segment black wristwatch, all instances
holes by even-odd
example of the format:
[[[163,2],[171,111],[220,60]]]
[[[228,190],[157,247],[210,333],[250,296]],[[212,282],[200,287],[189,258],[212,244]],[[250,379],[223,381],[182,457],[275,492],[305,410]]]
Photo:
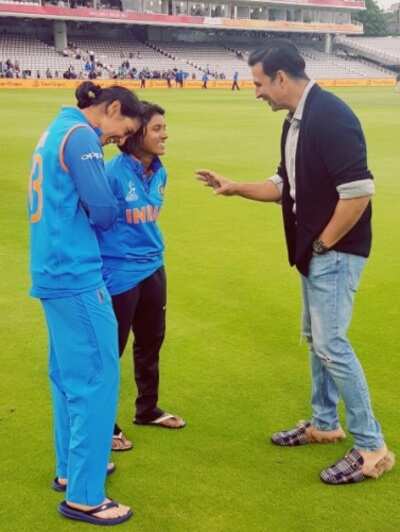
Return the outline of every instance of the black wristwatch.
[[[329,249],[321,240],[317,239],[313,241],[312,247],[314,254],[320,255],[324,254],[329,251]]]

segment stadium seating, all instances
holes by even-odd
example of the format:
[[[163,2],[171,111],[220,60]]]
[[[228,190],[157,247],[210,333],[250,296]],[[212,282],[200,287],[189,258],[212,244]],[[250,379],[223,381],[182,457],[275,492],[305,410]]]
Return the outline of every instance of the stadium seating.
[[[201,73],[208,70],[212,75],[217,74],[224,74],[227,79],[232,79],[234,72],[238,71],[240,79],[250,79],[250,71],[246,61],[237,57],[236,54],[224,46],[216,44],[200,43],[192,44],[175,42],[171,43],[162,43],[158,44],[154,42],[149,44],[154,47],[158,47],[162,52],[184,61],[188,68],[193,67]]]
[[[367,57],[387,65],[400,65],[400,37],[350,37],[338,36],[336,39],[336,43],[341,44]]]
[[[105,64],[110,65],[116,69],[124,60],[128,60],[132,66],[139,70],[147,68],[151,71],[155,70],[164,71],[176,68],[178,69],[182,68],[188,72],[188,69],[184,62],[178,61],[164,55],[155,49],[140,42],[133,39],[117,41],[107,40],[100,40],[80,38],[81,39],[74,39],[74,43],[83,51],[94,51],[96,59]],[[132,58],[128,57],[131,53]]]
[[[53,75],[56,70],[61,74],[72,64],[78,73],[82,68],[82,61],[78,61],[71,57],[64,57],[55,51],[54,47],[48,45],[32,36],[20,34],[4,34],[0,36],[0,60],[4,62],[9,59],[14,63],[17,59],[21,70],[31,70],[34,78],[39,71],[42,78],[44,77],[46,70],[50,69]]]
[[[317,49],[317,47],[305,46],[302,43],[297,45],[306,62],[306,71],[309,76],[314,79],[342,79],[377,78],[393,77],[393,72],[381,67],[369,64],[362,61],[353,59],[348,57],[344,58],[335,54],[327,54]],[[246,60],[252,48],[241,48],[241,50]]]
[[[345,79],[370,78],[378,78],[393,77],[393,73],[383,68],[377,66],[373,66],[352,58],[345,58],[334,54],[330,55],[309,47],[299,47],[306,61],[306,70],[310,77],[317,79],[330,79],[341,78]]]
[[[84,71],[84,59],[90,51],[94,53],[97,61],[104,65],[103,77],[110,77],[113,71],[117,71],[123,61],[129,60],[130,68],[134,67],[139,71],[143,69],[162,72],[178,69],[184,70],[191,77],[195,74],[198,80],[206,70],[212,77],[232,79],[234,72],[238,71],[240,79],[251,79],[250,70],[247,64],[247,57],[251,49],[251,45],[241,47],[239,56],[234,45],[223,46],[222,44],[169,42],[164,43],[151,42],[143,43],[133,39],[117,40],[103,40],[83,37],[74,39],[74,47],[81,49],[82,59],[76,59],[72,50],[70,56],[65,57],[51,46],[32,36],[6,33],[0,35],[0,61],[4,62],[8,59],[19,62],[20,70],[30,70],[35,78],[40,72],[40,77],[45,77],[48,68],[54,77],[56,70],[60,78],[71,65],[79,78]],[[325,54],[315,47],[302,45],[300,49],[306,60],[308,74],[313,78],[318,79],[381,77],[392,77],[394,72],[352,58]],[[380,42],[386,42],[391,54],[396,52],[396,45],[400,39],[380,39]],[[400,48],[397,52],[400,60]],[[363,44],[367,41],[364,37]]]

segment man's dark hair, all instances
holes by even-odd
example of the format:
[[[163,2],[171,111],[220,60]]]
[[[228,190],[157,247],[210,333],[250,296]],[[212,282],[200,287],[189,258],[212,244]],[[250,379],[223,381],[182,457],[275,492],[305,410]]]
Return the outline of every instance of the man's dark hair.
[[[141,119],[142,124],[139,130],[134,134],[128,137],[123,145],[119,146],[119,149],[124,153],[133,154],[135,148],[139,146],[144,137],[146,133],[146,129],[148,124],[155,114],[165,116],[165,110],[158,105],[145,101],[141,101],[142,110]]]
[[[305,72],[305,62],[303,58],[296,47],[291,41],[283,39],[271,39],[265,46],[258,48],[251,52],[248,61],[249,67],[261,63],[265,74],[273,80],[275,79],[277,71],[283,71],[292,78],[297,79],[309,79]]]

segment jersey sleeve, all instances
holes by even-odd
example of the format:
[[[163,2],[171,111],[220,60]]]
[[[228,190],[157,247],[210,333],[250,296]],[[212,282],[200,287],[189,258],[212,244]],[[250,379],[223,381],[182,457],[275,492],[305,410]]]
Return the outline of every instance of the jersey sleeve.
[[[90,128],[86,127],[79,127],[71,133],[65,144],[63,158],[77,189],[81,202],[93,224],[101,229],[107,229],[113,224],[117,216],[118,210],[117,202],[111,188],[105,172],[102,149],[98,138]]]
[[[118,180],[116,170],[116,164],[115,159],[113,159],[109,161],[106,161],[105,165],[105,169],[106,177],[112,192],[115,196],[117,196],[118,190]]]

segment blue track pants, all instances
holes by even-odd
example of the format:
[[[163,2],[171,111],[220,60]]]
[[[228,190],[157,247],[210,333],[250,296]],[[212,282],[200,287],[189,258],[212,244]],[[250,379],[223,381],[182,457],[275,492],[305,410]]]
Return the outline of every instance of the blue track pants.
[[[119,390],[119,362],[117,326],[111,303],[111,299],[105,287],[74,296],[42,300],[49,333],[49,369],[54,409],[56,460],[56,476],[68,479],[67,500],[78,504],[95,505],[102,503],[106,495],[104,487],[116,413]]]

